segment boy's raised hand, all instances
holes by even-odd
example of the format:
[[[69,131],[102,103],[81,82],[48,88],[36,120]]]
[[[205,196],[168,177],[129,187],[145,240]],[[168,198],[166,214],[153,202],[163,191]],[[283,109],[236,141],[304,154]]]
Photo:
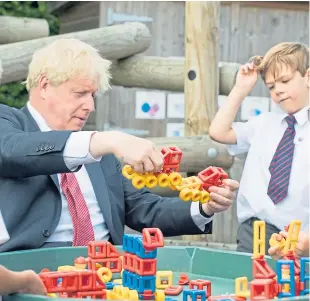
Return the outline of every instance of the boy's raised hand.
[[[254,65],[254,62],[251,62],[241,66],[239,70],[236,78],[236,82],[235,86],[244,90],[244,93],[247,94],[252,90],[256,83],[258,78],[258,72]]]

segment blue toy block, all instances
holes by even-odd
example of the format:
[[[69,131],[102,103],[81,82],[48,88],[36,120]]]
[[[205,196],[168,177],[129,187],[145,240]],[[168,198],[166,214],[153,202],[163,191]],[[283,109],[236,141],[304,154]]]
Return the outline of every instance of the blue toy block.
[[[285,284],[285,283],[289,284],[290,288],[290,292],[280,292],[278,295],[279,298],[292,297],[296,296],[295,278],[294,269],[294,261],[292,260],[278,260],[277,263],[277,282],[280,284]],[[290,279],[283,279],[282,276],[282,266],[289,266],[290,275]]]
[[[150,252],[151,251],[146,251],[143,245],[143,240],[141,236],[135,238],[134,249],[135,254],[139,257],[143,259],[155,259],[157,256],[157,249],[154,250]]]
[[[206,301],[206,291],[204,290],[200,290],[190,289],[188,290],[184,290],[183,293],[183,301],[188,301],[188,297],[192,298],[191,299],[191,301],[197,301],[197,297],[199,296],[202,298],[199,300],[203,301]]]
[[[309,273],[309,268],[310,258],[302,257],[300,260],[300,282],[304,284],[304,289],[300,291],[300,295],[306,295],[310,294],[310,289],[305,287],[309,287],[310,274],[307,274],[307,265],[306,265],[308,262],[308,271]]]
[[[153,292],[151,293],[155,293],[156,276],[142,276],[135,274],[134,288],[131,289],[137,290],[138,293],[141,294],[145,291],[148,290]]]
[[[133,254],[135,254],[135,238],[137,237],[141,237],[141,235],[135,234],[124,234],[123,237],[123,250],[126,252]]]
[[[119,285],[113,282],[107,282],[106,285],[106,289],[111,290],[109,289],[114,289],[112,288],[116,285]]]
[[[133,273],[129,271],[125,270],[123,270],[122,279],[122,285],[129,288],[130,289],[135,289],[136,285],[136,274]]]
[[[177,299],[174,299],[170,297],[166,297],[165,300],[166,301],[177,301]]]

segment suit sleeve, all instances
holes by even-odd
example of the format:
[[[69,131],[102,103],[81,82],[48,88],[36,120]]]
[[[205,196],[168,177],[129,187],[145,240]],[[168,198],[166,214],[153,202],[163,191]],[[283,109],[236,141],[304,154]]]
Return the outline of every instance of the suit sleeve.
[[[18,178],[29,177],[40,175],[49,175],[64,172],[70,172],[64,161],[63,152],[67,141],[72,132],[71,131],[27,132],[23,130],[22,120],[18,117],[19,112],[14,112],[14,109],[4,106],[0,106],[0,177]]]
[[[207,223],[203,232],[193,221],[191,213],[191,202],[185,202],[176,197],[174,198],[163,197],[153,194],[147,189],[138,190],[134,188],[131,182],[124,177],[122,177],[124,190],[126,211],[125,216],[125,222],[128,227],[140,232],[145,228],[149,227],[154,228],[158,228],[162,231],[164,236],[173,236],[199,234],[210,234],[212,230],[212,222]],[[118,168],[121,173],[121,166],[118,161]]]

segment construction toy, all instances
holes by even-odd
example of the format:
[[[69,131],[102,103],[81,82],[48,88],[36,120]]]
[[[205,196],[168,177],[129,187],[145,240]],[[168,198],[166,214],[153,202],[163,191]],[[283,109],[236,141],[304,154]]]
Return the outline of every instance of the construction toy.
[[[187,274],[183,273],[181,273],[179,277],[178,284],[181,285],[185,285],[189,284],[190,280]]]
[[[174,275],[167,265],[169,270],[158,270],[157,256],[159,248],[164,248],[164,237],[159,228],[144,228],[141,234],[124,234],[123,239],[123,251],[119,250],[108,242],[102,241],[90,241],[86,249],[87,253],[86,257],[79,256],[73,259],[73,264],[58,266],[55,272],[47,268],[41,269],[39,276],[46,288],[48,298],[83,298],[136,301],[140,300],[163,301],[175,301],[179,300],[188,301],[257,301],[299,297],[309,295],[309,258],[298,259],[294,252],[301,223],[295,220],[285,229],[289,232],[287,237],[284,241],[282,252],[286,252],[281,260],[277,260],[275,270],[268,263],[265,254],[265,236],[266,226],[264,221],[254,221],[253,238],[252,279],[241,275],[235,279],[235,290],[234,294],[225,293],[212,296],[212,291],[219,290],[216,286],[212,288],[212,279],[191,278],[185,273],[180,273],[176,281],[177,285],[173,283]],[[282,241],[282,237],[272,235],[276,242]],[[167,296],[178,296],[175,300]],[[204,260],[202,256],[198,260]],[[201,265],[196,262],[195,266]],[[118,278],[121,273],[122,279]],[[192,254],[201,253],[199,251]]]
[[[165,295],[177,296],[178,295],[183,291],[183,287],[180,285],[173,286],[173,285],[169,287],[167,287],[164,291]]]
[[[187,300],[196,301],[206,301],[206,292],[203,290],[184,290],[183,293],[183,301],[189,301]],[[191,298],[188,298],[189,297]]]
[[[277,298],[287,298],[309,294],[309,290],[306,289],[310,277],[306,275],[305,263],[309,262],[309,258],[301,258],[300,263],[295,256],[294,253],[301,225],[300,221],[294,220],[284,229],[289,232],[286,241],[280,234],[274,233],[269,241],[271,246],[277,246],[282,249],[284,255],[283,259],[277,261],[277,265],[276,272],[269,266],[265,258],[265,245],[266,227],[264,221],[254,221],[254,227],[252,269],[253,280],[248,283],[247,277],[240,277],[235,279],[235,296],[243,298],[250,298],[250,300],[267,300]]]
[[[172,271],[157,271],[156,274],[156,288],[159,289],[163,289],[171,287],[173,284],[173,276]]]
[[[123,176],[132,181],[133,186],[137,189],[141,189],[145,187],[152,188],[158,185],[161,187],[169,187],[173,190],[178,190],[180,199],[184,201],[191,201],[205,203],[210,200],[209,189],[212,186],[223,186],[223,180],[228,178],[228,174],[221,168],[217,167],[209,167],[198,173],[198,176],[192,176],[183,179],[179,172],[179,169],[182,157],[182,151],[176,147],[164,147],[161,151],[164,157],[164,163],[161,171],[156,173],[148,173],[142,174],[136,173],[130,165],[125,165],[122,170]]]

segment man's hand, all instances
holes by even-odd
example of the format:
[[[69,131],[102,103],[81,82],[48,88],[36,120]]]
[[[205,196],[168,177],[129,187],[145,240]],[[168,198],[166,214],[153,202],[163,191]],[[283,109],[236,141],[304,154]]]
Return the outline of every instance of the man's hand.
[[[124,163],[130,165],[138,173],[155,172],[159,172],[163,165],[163,156],[160,150],[157,150],[151,141],[123,133],[123,132],[112,131],[108,132],[101,132],[93,134],[90,144],[90,152],[93,157],[99,157],[111,152]]]
[[[20,284],[20,289],[19,287],[18,293],[23,293],[41,295],[46,295],[47,293],[46,289],[43,283],[40,278],[34,271],[30,270],[26,270],[26,271],[19,272]]]
[[[297,258],[305,257],[309,257],[309,233],[303,232],[301,231],[299,234],[297,243],[294,252]],[[268,249],[269,254],[274,260],[278,260],[284,257],[283,248],[284,247],[273,246]],[[288,236],[288,232],[284,231],[281,231],[280,233],[276,235],[276,239],[279,241],[284,238],[286,240]]]
[[[202,205],[202,208],[207,215],[213,215],[214,213],[218,213],[226,210],[231,206],[233,202],[236,198],[236,190],[238,189],[239,185],[237,181],[229,179],[222,180],[224,185],[221,187],[212,186],[209,189],[211,200],[206,203]]]

